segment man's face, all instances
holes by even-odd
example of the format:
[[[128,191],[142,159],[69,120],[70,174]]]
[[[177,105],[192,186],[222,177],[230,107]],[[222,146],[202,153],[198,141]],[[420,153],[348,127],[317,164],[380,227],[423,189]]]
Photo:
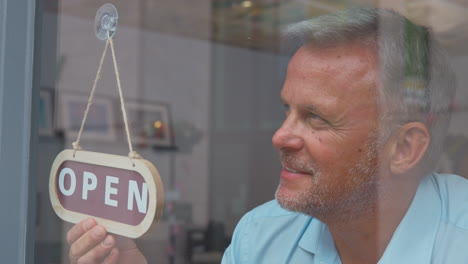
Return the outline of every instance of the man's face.
[[[351,43],[338,47],[321,49],[305,46],[298,50],[289,64],[285,83],[282,90],[281,96],[286,108],[286,120],[273,137],[273,144],[280,152],[283,169],[281,173],[281,180],[276,195],[278,201],[285,208],[310,214],[316,217],[332,217],[351,211],[361,211],[372,205],[375,198],[376,178],[378,154],[377,140],[378,136],[377,77],[378,62],[374,50],[356,43]]]

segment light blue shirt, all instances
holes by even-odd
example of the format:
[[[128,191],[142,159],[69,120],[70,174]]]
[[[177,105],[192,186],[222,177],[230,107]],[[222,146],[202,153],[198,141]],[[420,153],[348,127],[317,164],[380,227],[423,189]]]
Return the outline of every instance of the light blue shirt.
[[[391,240],[378,264],[468,264],[468,180],[455,175],[431,174],[423,179],[407,212],[394,233]],[[276,201],[270,201],[246,214],[237,225],[231,244],[226,250],[223,257],[222,264],[281,264],[285,263],[304,264],[341,264],[333,239],[326,225],[316,219],[306,215],[292,212],[282,209]]]

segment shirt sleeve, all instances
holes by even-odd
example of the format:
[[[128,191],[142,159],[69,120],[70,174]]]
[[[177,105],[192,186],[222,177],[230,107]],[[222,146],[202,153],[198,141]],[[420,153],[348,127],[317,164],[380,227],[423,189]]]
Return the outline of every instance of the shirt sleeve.
[[[244,215],[237,225],[232,238],[231,243],[224,253],[221,264],[245,264],[249,263],[248,260],[248,252],[250,240],[248,234],[249,222],[249,213]]]
[[[230,264],[237,263],[233,256],[232,251],[232,243],[225,251],[223,255],[223,256],[221,264]]]

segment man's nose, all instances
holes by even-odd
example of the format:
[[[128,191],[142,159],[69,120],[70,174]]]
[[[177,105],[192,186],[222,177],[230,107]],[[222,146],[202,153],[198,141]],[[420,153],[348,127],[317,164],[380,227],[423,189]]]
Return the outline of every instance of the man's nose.
[[[292,121],[286,120],[283,124],[275,133],[272,138],[272,142],[275,148],[279,150],[283,150],[296,151],[300,150],[303,147],[304,143],[303,139],[299,132],[297,128]]]

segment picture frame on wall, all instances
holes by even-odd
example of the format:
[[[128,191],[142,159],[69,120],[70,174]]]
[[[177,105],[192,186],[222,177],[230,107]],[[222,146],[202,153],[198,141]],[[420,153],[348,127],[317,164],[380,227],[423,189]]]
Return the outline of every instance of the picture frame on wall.
[[[113,100],[110,98],[94,96],[93,103],[90,107],[85,125],[80,139],[96,140],[110,142],[116,140],[115,121],[114,115]],[[62,112],[61,117],[61,121],[66,137],[71,138],[76,138],[78,135],[88,102],[88,96],[69,93],[61,93],[60,101]]]
[[[38,118],[39,136],[54,136],[54,130],[55,132],[54,125],[54,93],[53,89],[45,88],[41,88],[40,92],[39,103],[39,114]]]
[[[133,101],[126,104],[127,115],[132,137],[133,143],[141,147],[172,147],[173,145],[172,126],[169,105],[165,103],[157,102],[139,102]],[[124,129],[123,124],[118,126]]]

